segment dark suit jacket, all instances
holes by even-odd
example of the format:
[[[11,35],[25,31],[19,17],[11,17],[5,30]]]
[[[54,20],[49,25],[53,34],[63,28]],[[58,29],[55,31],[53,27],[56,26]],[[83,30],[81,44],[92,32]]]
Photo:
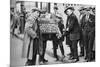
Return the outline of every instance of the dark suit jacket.
[[[59,25],[58,26],[62,35],[62,37],[58,40],[60,41],[64,41],[64,33],[63,28],[64,30],[64,25],[65,24],[61,23],[62,21],[57,24]]]
[[[81,21],[81,28],[85,31],[91,31],[95,30],[95,16],[91,14],[90,13],[88,20],[86,21],[85,17],[86,19],[86,15],[84,15]]]
[[[69,30],[68,32],[70,33],[70,40],[78,40],[80,37],[80,28],[77,17],[76,17],[74,13],[73,13],[69,16],[68,17],[66,27],[70,29]]]
[[[91,14],[89,16],[89,25],[91,29],[91,31],[95,30],[95,16]]]

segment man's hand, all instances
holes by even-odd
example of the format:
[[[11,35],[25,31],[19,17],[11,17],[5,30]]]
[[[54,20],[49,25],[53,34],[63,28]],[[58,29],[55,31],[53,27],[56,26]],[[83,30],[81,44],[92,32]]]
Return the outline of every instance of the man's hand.
[[[67,28],[66,31],[69,31],[69,28]]]
[[[62,34],[56,34],[56,35],[58,39],[62,37]]]
[[[69,28],[65,28],[67,29],[63,29],[63,31],[69,31]]]

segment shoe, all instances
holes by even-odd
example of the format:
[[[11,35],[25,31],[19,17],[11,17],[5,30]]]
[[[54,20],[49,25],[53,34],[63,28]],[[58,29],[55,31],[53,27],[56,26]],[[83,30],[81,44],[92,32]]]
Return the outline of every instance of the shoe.
[[[48,62],[48,60],[44,59],[43,58],[43,63]]]
[[[72,53],[70,53],[66,55],[71,56],[72,56]]]
[[[83,58],[86,60],[87,60],[87,57]]]
[[[89,62],[89,60],[86,60],[86,62]]]
[[[75,62],[79,61],[79,59],[73,59],[74,63]]]
[[[90,58],[85,61],[87,62],[92,62],[92,58],[91,60]]]
[[[68,58],[70,59],[68,60],[73,60],[75,58],[72,56]]]
[[[84,55],[80,54],[79,58],[80,57],[83,57]]]
[[[28,60],[25,65],[26,66],[34,65],[32,61],[33,60]]]
[[[56,61],[59,61],[59,58],[57,56]]]
[[[63,60],[65,57],[65,55],[63,55],[62,58]]]
[[[65,57],[65,55],[63,55],[61,59],[61,61],[63,61]]]

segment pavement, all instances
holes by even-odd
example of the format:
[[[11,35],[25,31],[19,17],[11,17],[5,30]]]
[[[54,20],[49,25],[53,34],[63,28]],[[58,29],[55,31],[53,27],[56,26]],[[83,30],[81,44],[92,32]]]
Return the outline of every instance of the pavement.
[[[15,34],[18,36],[11,35],[10,38],[10,49],[11,47],[10,51],[11,49],[10,54],[11,52],[10,56],[11,54],[10,59],[11,60],[10,63],[12,67],[17,66],[25,66],[25,64],[27,60],[26,58],[21,58],[22,50],[23,43],[23,39],[24,35],[22,34]],[[62,58],[61,52],[59,48],[59,46],[57,52],[57,53],[59,57],[60,60],[59,61],[55,61],[57,60],[53,57],[53,51],[52,47],[53,49],[52,43],[53,42],[48,40],[47,43],[46,51],[45,58],[49,61],[46,63],[40,63],[40,65],[44,65],[55,64],[62,64],[73,63],[73,60],[69,60],[69,56],[68,55],[66,55],[70,53],[70,49],[68,45],[65,45],[65,40],[63,43],[65,53],[65,57],[63,62],[61,61],[61,56]],[[80,57],[78,62],[76,63],[85,62],[84,57]],[[80,53],[80,49],[78,44],[78,55]]]

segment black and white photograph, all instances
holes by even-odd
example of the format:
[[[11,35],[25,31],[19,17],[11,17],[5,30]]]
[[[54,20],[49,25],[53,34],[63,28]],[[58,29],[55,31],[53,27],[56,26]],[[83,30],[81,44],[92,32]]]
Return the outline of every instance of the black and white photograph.
[[[95,47],[96,46],[95,39],[95,26],[96,20],[95,22],[96,10],[96,5],[82,4],[75,4],[64,2],[66,3],[47,2],[30,1],[18,0],[10,0],[10,65],[11,67],[20,66],[27,66],[44,65],[59,64],[80,63],[84,63],[95,62],[95,57],[96,59],[95,52],[96,52]]]

